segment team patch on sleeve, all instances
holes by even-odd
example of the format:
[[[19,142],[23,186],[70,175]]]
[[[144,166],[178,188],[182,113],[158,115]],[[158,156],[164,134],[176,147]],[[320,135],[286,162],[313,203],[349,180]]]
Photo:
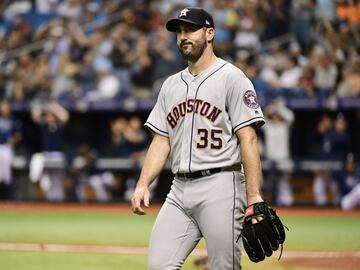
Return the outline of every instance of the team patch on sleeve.
[[[247,90],[244,94],[243,99],[244,103],[249,107],[253,109],[257,109],[259,106],[257,99],[256,94],[253,90]]]

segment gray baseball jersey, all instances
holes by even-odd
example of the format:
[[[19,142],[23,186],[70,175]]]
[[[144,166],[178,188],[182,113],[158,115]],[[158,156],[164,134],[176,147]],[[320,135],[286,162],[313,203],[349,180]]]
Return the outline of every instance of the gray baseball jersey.
[[[246,125],[262,125],[264,121],[263,114],[257,101],[253,85],[247,77],[237,67],[219,58],[216,63],[196,76],[192,76],[186,69],[170,77],[165,81],[159,94],[158,100],[145,125],[153,131],[169,138],[171,146],[170,158],[173,173],[186,173],[238,165],[241,161],[240,156],[239,142],[235,132]],[[148,270],[169,269],[180,269],[187,257],[203,236],[205,240],[211,269],[234,270],[240,270],[240,246],[236,241],[241,233],[246,203],[246,197],[245,178],[243,173],[237,170],[232,170],[212,174],[198,178],[187,178],[175,176],[171,189],[163,206],[158,215],[150,238],[148,264]]]
[[[263,113],[258,103],[253,85],[240,69],[219,58],[216,63],[195,77],[189,72],[188,68],[168,78],[163,84],[156,104],[144,125],[158,134],[169,137],[171,148],[170,158],[171,162],[172,173],[184,173],[215,168],[220,168],[235,165],[240,163],[239,143],[235,132],[242,127],[249,125],[262,125],[264,121]]]

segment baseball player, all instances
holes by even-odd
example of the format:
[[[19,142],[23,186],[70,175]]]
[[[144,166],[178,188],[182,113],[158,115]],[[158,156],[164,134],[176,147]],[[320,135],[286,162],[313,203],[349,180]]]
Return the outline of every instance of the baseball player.
[[[12,111],[11,104],[6,100],[2,100],[0,103],[0,199],[4,198],[9,200],[12,196],[12,169],[13,153],[15,145],[22,139],[21,130],[21,122],[13,116]]]
[[[163,83],[157,102],[144,125],[155,134],[149,147],[139,179],[131,201],[133,212],[140,215],[146,214],[144,207],[149,207],[149,185],[161,172],[168,158],[170,158],[172,171],[175,175],[171,189],[159,213],[153,228],[149,246],[148,270],[180,269],[186,259],[202,237],[205,239],[211,269],[231,270],[240,269],[240,247],[236,240],[241,232],[246,206],[263,201],[259,191],[261,167],[257,144],[256,128],[264,124],[263,114],[257,100],[253,85],[243,72],[231,64],[219,58],[214,54],[213,47],[215,28],[212,16],[203,9],[189,7],[181,10],[177,18],[169,20],[165,25],[168,30],[176,33],[178,47],[181,54],[188,62],[188,67],[180,72],[170,77]],[[252,222],[257,223],[255,217]]]

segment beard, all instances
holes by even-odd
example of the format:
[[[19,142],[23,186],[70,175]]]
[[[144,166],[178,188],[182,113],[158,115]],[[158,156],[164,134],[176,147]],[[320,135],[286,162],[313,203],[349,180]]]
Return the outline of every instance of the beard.
[[[196,42],[185,41],[181,43],[177,46],[181,54],[184,59],[191,62],[195,62],[200,58],[207,46],[207,41],[205,37],[200,40]],[[190,47],[192,48],[187,48]]]

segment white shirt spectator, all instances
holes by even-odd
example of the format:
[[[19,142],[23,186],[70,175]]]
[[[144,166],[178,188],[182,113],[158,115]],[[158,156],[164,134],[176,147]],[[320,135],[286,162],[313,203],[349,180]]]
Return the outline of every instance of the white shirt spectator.
[[[110,99],[115,97],[118,93],[120,88],[120,82],[118,78],[115,75],[111,74],[104,74],[102,78],[99,80],[98,87],[98,91],[100,95],[100,98],[106,99]]]
[[[273,87],[277,87],[278,85],[279,77],[274,69],[270,67],[263,67],[265,68],[261,69],[260,75],[259,75],[262,80],[263,80],[271,86]]]
[[[293,204],[294,200],[290,183],[290,176],[293,165],[291,160],[290,151],[290,127],[294,120],[294,113],[286,107],[282,100],[277,100],[265,109],[266,114],[266,124],[263,129],[265,137],[265,152],[267,159],[273,162],[277,171],[272,171],[275,175],[270,176],[270,179],[275,179],[276,191],[274,195],[276,196],[276,203],[279,205],[289,206]]]
[[[18,16],[17,15],[25,13],[30,12],[32,5],[31,6],[31,1],[25,0],[23,1],[17,1],[9,4],[7,8],[5,10],[3,15],[4,15],[5,20],[10,21],[11,21]]]
[[[285,61],[285,64],[282,72],[279,78],[279,87],[290,89],[294,89],[294,88],[298,87],[300,77],[301,77],[302,73],[302,69],[297,64],[297,59],[294,57],[287,57]]]
[[[36,12],[42,14],[51,13],[55,11],[56,7],[58,4],[59,0],[36,0]]]
[[[57,12],[60,16],[65,17],[71,19],[75,19],[79,18],[80,15],[81,17],[82,10],[81,6],[78,0],[66,0],[58,6],[57,11]]]
[[[278,121],[273,121],[268,119],[264,127],[265,141],[265,151],[267,159],[276,160],[285,160],[290,158],[290,147],[289,143],[290,133],[290,126],[294,120],[294,113],[290,110],[284,106],[277,106],[272,113],[277,115],[282,120]]]
[[[317,66],[315,70],[315,85],[320,88],[334,88],[336,84],[336,81],[338,73],[337,69],[335,65],[331,63],[328,63],[329,60],[325,59],[322,61],[326,61],[325,65]],[[328,56],[323,56],[326,57]]]
[[[89,92],[86,99],[93,101],[99,100],[110,99],[115,98],[119,92],[121,87],[121,83],[118,77],[113,74],[113,67],[111,62],[107,58],[103,57],[96,57],[94,61],[94,68],[98,75],[97,89]]]
[[[293,67],[292,69],[284,70],[279,79],[279,86],[283,88],[293,89],[297,87],[298,86],[299,78],[300,78],[302,73],[302,69],[299,67]]]

